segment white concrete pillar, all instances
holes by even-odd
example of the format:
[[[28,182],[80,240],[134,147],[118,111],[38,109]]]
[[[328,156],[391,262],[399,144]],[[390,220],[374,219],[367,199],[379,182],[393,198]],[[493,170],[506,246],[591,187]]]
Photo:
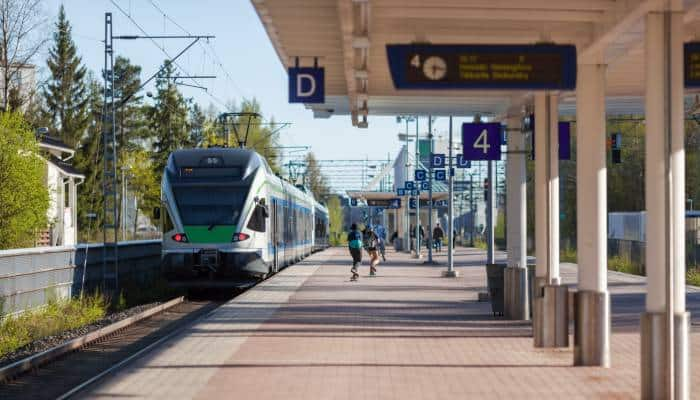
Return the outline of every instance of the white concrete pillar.
[[[553,93],[541,92],[535,94],[535,206],[536,262],[536,277],[533,295],[533,329],[534,343],[536,347],[568,347],[568,288],[560,284],[559,267],[559,208],[558,135],[558,95]]]
[[[645,197],[647,213],[646,236],[647,240],[646,253],[647,289],[646,310],[641,319],[642,330],[642,398],[689,399],[688,354],[689,315],[685,308],[685,174],[683,72],[683,6],[681,0],[674,0],[669,3],[668,10],[649,13],[646,18],[646,134]]]
[[[610,367],[610,304],[607,289],[607,200],[605,78],[606,66],[601,63],[578,65],[577,92],[577,127],[576,132],[577,154],[577,226],[578,288],[575,296],[574,365]]]
[[[526,268],[527,264],[526,225],[527,214],[526,209],[527,202],[526,185],[526,159],[525,134],[520,132],[521,122],[521,115],[515,115],[507,119],[508,139],[507,172],[506,176],[507,210],[507,240],[508,266]]]
[[[506,226],[508,260],[505,275],[505,283],[504,287],[505,295],[505,317],[511,319],[530,320],[528,293],[527,255],[526,204],[526,158],[525,135],[521,130],[521,117],[518,113],[507,118],[508,148],[506,178],[507,221]]]

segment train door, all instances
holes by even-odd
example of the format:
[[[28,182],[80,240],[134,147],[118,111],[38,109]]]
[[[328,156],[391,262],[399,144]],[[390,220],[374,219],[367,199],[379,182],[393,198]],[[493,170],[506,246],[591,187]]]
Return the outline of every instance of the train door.
[[[271,235],[270,242],[272,246],[272,258],[273,262],[272,266],[273,272],[277,272],[279,270],[278,253],[279,242],[278,223],[277,217],[278,205],[276,199],[272,199],[271,215],[269,219],[271,222]]]

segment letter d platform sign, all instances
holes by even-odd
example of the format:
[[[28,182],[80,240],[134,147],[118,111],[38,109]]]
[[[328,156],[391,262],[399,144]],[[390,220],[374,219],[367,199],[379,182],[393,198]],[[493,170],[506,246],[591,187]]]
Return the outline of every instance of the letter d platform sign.
[[[288,67],[289,85],[289,103],[325,103],[324,80],[324,68],[304,67]]]

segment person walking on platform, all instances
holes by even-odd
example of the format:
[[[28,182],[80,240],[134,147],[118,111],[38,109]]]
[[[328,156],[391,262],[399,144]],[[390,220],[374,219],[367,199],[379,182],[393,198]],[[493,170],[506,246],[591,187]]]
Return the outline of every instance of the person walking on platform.
[[[379,225],[378,224],[375,232],[378,238],[378,249],[383,261],[386,261],[385,253],[386,251],[385,245],[386,239],[386,230],[383,225]]]
[[[376,267],[379,262],[379,252],[378,254],[379,239],[377,235],[371,225],[365,229],[364,236],[364,245],[370,257],[370,276],[374,276],[376,273]]]
[[[441,228],[439,223],[437,223],[433,231],[432,237],[435,242],[437,252],[440,252],[442,248],[442,241],[444,236],[444,232]]]
[[[363,237],[362,233],[357,229],[357,224],[353,223],[347,238],[349,251],[352,258],[353,262],[351,270],[352,275],[351,277],[351,281],[355,281],[359,276],[358,272],[358,268],[362,261],[362,257]]]

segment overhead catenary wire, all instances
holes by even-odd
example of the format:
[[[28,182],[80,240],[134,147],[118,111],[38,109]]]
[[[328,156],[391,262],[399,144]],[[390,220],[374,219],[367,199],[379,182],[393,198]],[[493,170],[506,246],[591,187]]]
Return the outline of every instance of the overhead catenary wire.
[[[204,43],[200,42],[200,45],[206,54],[207,53],[206,46],[210,47],[211,53],[211,59],[213,64],[220,68],[226,78],[234,88],[245,97],[250,97],[248,93],[239,86],[237,84],[230,73],[224,66],[215,49],[208,40]],[[160,7],[155,0],[149,0],[149,3],[170,22],[185,33],[191,34],[185,27],[180,24]]]
[[[119,12],[132,22],[137,29],[145,36],[150,36],[144,28],[128,13],[114,0],[109,0]],[[165,48],[158,43],[155,39],[149,37],[149,39],[168,59],[172,59],[172,57]],[[204,92],[213,100],[218,103],[225,108],[225,103],[208,91]],[[185,68],[182,67],[178,62],[174,61],[173,64],[187,75],[190,75]],[[194,78],[188,78],[198,86],[204,86]]]

